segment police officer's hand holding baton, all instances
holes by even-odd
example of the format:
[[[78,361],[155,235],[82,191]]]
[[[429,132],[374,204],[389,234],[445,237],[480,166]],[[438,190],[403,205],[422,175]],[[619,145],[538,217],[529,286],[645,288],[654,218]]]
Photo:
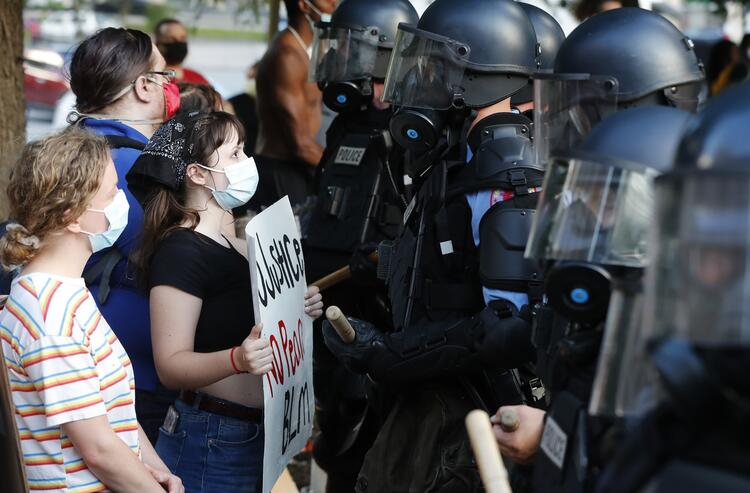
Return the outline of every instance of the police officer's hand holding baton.
[[[532,462],[540,446],[544,426],[545,412],[539,409],[525,405],[502,406],[491,419],[495,438],[503,456],[519,464],[528,464]]]
[[[488,414],[481,410],[474,410],[468,414],[465,421],[468,433],[485,490],[489,493],[511,493],[507,471],[501,459],[500,453],[492,431],[492,427]]]
[[[343,342],[348,344],[353,342],[356,337],[356,333],[349,322],[340,309],[336,306],[330,306],[326,311],[326,317],[338,334]]]

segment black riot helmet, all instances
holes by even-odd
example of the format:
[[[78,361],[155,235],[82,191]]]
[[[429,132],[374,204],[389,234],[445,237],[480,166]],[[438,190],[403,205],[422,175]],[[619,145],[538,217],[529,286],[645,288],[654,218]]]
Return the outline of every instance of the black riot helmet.
[[[654,12],[638,8],[620,8],[598,14],[586,20],[573,31],[562,44],[555,60],[554,73],[582,73],[612,77],[617,80],[617,100],[620,107],[648,104],[667,104],[691,111],[696,109],[705,90],[705,75],[703,66],[696,56],[693,42],[667,19]]]
[[[436,0],[424,12],[417,25],[400,24],[386,80],[383,99],[400,109],[391,121],[391,132],[396,140],[405,147],[417,150],[433,148],[443,131],[443,122],[452,120],[445,114],[485,107],[506,99],[525,87],[538,65],[537,42],[532,24],[521,5],[511,0]]]
[[[573,148],[584,140],[595,124],[620,109],[638,106],[660,105],[695,111],[701,103],[706,88],[703,67],[696,55],[691,41],[665,18],[656,13],[638,8],[620,8],[595,15],[582,23],[563,42],[556,56],[553,74],[538,74],[534,82],[534,130],[538,162],[546,163],[559,151]]]
[[[690,116],[688,112],[664,106],[648,106],[620,111],[599,123],[580,146],[550,160],[526,251],[527,257],[555,264],[546,277],[545,291],[552,306],[573,321],[596,323],[601,322],[607,312],[612,275],[620,275],[630,269],[641,269],[646,265],[648,236],[655,209],[654,178],[670,169],[683,131]]]
[[[316,24],[310,73],[311,80],[317,82],[323,93],[324,103],[333,110],[339,112],[358,111],[369,104],[373,96],[372,81],[385,79],[391,52],[395,41],[397,27],[401,22],[413,24],[420,18],[408,0],[344,0],[333,13],[329,22],[320,22]]]
[[[539,61],[537,72],[552,72],[556,56],[559,49],[565,39],[565,33],[555,18],[545,11],[533,5],[521,2],[519,2],[531,21],[533,25],[539,47]],[[525,88],[512,96],[512,104],[517,105],[528,103],[533,101],[533,85],[530,81]]]
[[[618,405],[623,414],[643,412],[644,405],[657,403],[664,387],[655,377],[656,369],[650,358],[650,348],[658,341],[678,337],[701,354],[716,361],[725,360],[726,352],[743,351],[746,363],[750,349],[750,213],[750,141],[747,137],[747,124],[750,120],[750,84],[740,84],[723,91],[709,101],[705,109],[691,120],[680,144],[673,170],[656,179],[658,198],[655,217],[653,260],[647,267],[643,322],[626,350],[623,364],[633,371],[619,375]],[[734,378],[742,381],[747,396],[748,388],[746,373],[734,371]]]

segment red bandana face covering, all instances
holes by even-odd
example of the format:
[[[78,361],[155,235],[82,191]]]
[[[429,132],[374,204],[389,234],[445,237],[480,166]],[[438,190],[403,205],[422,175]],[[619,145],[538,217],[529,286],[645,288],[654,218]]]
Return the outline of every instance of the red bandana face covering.
[[[162,85],[164,91],[166,120],[172,119],[180,109],[180,98],[178,86],[175,82],[170,82]]]

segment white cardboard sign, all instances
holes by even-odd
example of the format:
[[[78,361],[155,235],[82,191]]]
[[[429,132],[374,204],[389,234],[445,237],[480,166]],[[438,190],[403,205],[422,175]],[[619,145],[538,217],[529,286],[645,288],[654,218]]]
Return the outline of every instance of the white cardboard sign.
[[[245,228],[248,249],[256,323],[264,323],[262,336],[268,338],[273,352],[273,370],[263,377],[265,438],[263,474],[263,493],[269,493],[289,461],[304,448],[311,435],[314,410],[312,358],[313,354],[312,320],[304,311],[304,295],[307,289],[300,236],[288,197],[284,197],[252,219]]]

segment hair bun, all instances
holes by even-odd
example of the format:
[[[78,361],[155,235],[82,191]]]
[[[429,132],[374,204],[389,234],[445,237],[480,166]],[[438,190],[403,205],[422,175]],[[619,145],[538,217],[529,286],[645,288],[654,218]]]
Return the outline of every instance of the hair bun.
[[[28,229],[21,225],[17,223],[11,223],[6,226],[6,231],[11,233],[15,233],[15,240],[24,245],[35,249],[39,249],[40,242],[37,236],[31,234]]]
[[[36,254],[39,251],[41,243],[38,237],[30,233],[28,229],[17,223],[11,223],[7,225],[5,234],[0,242],[0,260],[6,269],[12,270],[21,266],[29,262]]]

